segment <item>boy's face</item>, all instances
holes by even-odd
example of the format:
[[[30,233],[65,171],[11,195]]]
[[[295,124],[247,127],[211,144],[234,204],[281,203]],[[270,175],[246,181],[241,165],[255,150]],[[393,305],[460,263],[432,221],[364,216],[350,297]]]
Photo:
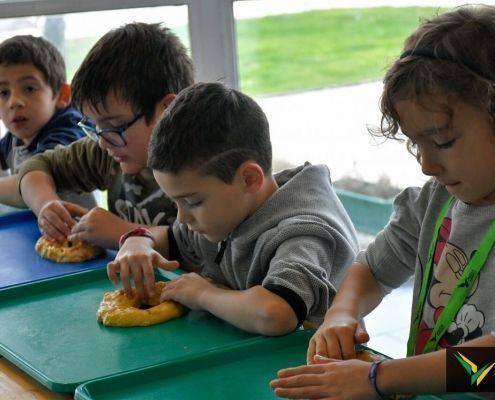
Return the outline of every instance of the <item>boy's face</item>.
[[[34,66],[30,64],[21,64],[17,65],[0,65],[0,117],[9,131],[15,136],[23,141],[27,146],[52,117],[56,111],[59,93],[54,94],[51,88],[45,81],[43,74]]]
[[[449,101],[444,97],[439,97],[425,107],[411,101],[397,101],[396,108],[399,114],[401,130],[415,145],[421,156],[419,161],[421,165],[423,173],[433,177],[449,191],[454,196],[467,203],[478,205],[495,204],[495,131],[493,123],[489,119],[488,114],[469,104],[461,101]],[[441,106],[448,107],[452,110],[452,114],[442,111]]]
[[[176,203],[178,210],[177,219],[182,223],[187,224],[189,229],[204,235],[210,242],[219,242],[223,240],[249,215],[250,205],[250,199],[240,175],[236,175],[232,184],[227,184],[213,175],[201,175],[195,170],[188,169],[178,174],[166,173],[157,171],[153,171],[156,180],[166,195]]]
[[[163,110],[163,106],[158,104],[153,118],[148,124],[144,116],[140,117],[129,127],[122,133],[126,143],[125,147],[118,147],[111,144],[100,136],[98,142],[99,146],[110,154],[120,165],[121,169],[124,173],[133,175],[139,173],[147,164],[147,150],[153,128],[158,118]],[[98,129],[103,129],[119,127],[134,120],[137,115],[133,111],[131,105],[123,102],[114,94],[108,94],[106,101],[106,108],[101,107],[97,110],[90,107],[83,107],[83,113],[91,120],[95,123]]]

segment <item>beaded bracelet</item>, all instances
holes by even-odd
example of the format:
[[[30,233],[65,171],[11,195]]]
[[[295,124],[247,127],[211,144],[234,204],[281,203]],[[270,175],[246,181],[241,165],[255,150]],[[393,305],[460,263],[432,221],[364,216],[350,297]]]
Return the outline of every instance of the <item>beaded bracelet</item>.
[[[370,367],[368,377],[370,382],[373,387],[376,394],[381,399],[386,399],[379,389],[377,383],[377,377],[378,369],[379,365],[385,360],[381,360],[379,361],[373,361]]]
[[[139,236],[143,237],[147,237],[154,241],[154,238],[151,231],[147,228],[143,227],[137,227],[122,235],[119,240],[119,248],[121,247],[127,238],[131,237]]]

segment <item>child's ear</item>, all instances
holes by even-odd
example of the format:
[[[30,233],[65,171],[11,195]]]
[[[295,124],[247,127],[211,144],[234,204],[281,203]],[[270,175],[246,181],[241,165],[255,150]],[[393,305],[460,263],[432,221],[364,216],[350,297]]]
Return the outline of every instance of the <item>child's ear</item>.
[[[69,84],[65,83],[61,87],[59,91],[57,102],[56,104],[57,108],[64,108],[68,106],[70,104],[71,100],[71,88]]]
[[[247,161],[240,165],[238,169],[238,173],[240,177],[242,183],[248,193],[255,193],[259,191],[263,184],[265,178],[263,170],[259,164],[252,162]]]
[[[163,107],[163,109],[167,108],[172,102],[175,99],[176,95],[177,94],[169,93],[162,98],[161,103]]]
[[[166,93],[163,98],[155,104],[155,111],[153,119],[151,122],[151,125],[154,126],[156,122],[160,117],[163,113],[166,108],[170,105],[177,95],[172,93]]]

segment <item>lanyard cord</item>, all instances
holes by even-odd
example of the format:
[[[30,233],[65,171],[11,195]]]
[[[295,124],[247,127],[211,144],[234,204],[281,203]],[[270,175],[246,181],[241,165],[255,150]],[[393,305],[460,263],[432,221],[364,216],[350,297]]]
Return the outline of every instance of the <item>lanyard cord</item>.
[[[495,220],[491,225],[484,237],[479,248],[464,270],[450,298],[435,325],[423,352],[427,353],[437,349],[438,343],[447,330],[469,294],[473,284],[485,264],[495,242]],[[407,355],[410,356],[414,355],[419,326],[422,317],[424,306],[427,296],[433,268],[433,260],[439,232],[447,211],[453,200],[451,196],[444,205],[436,221],[434,234],[429,248],[428,259],[425,268],[419,293],[417,306],[411,326],[407,347]]]

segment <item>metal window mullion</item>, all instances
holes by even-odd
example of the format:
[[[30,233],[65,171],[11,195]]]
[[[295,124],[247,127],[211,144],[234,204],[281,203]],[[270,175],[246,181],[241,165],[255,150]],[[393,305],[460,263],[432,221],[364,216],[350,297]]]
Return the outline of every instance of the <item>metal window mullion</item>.
[[[198,81],[220,81],[233,88],[239,88],[237,61],[237,52],[235,26],[233,11],[233,0],[189,0],[189,25],[192,55],[196,68],[196,77]]]

